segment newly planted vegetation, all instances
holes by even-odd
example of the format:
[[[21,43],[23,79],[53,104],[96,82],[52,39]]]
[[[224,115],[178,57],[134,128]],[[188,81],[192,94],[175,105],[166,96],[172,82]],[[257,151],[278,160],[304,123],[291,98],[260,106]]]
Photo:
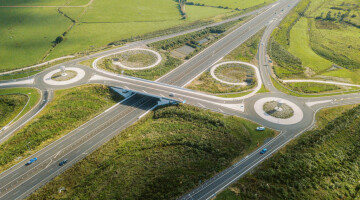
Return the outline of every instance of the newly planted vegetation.
[[[113,92],[107,87],[100,85],[87,85],[65,90],[60,90],[55,92],[55,96],[52,102],[36,117],[23,128],[16,133],[0,146],[0,171],[3,171],[21,160],[16,158],[24,157],[32,154],[43,147],[79,126],[99,113],[114,104],[122,98]]]
[[[274,137],[274,132],[270,130],[261,133],[254,131],[257,125],[245,120],[235,117],[226,116],[184,105],[156,109],[153,113],[127,129],[99,149],[94,152],[30,196],[29,199],[55,199],[59,198],[72,199],[156,199],[174,199],[225,168],[233,161],[260,145],[265,138]],[[65,187],[66,190],[60,193],[58,191],[59,187]]]
[[[360,129],[358,125],[360,122],[360,107],[357,106],[336,119],[317,129],[306,133],[284,149],[267,160],[262,164],[251,174],[247,175],[217,197],[218,200],[227,199],[359,199],[360,195],[359,191],[360,187],[359,181],[360,175],[359,167],[360,159],[358,155],[360,138]],[[350,108],[348,106],[344,108],[342,107],[320,113],[322,115],[329,115],[329,111],[331,112],[331,119],[342,113],[341,110]]]

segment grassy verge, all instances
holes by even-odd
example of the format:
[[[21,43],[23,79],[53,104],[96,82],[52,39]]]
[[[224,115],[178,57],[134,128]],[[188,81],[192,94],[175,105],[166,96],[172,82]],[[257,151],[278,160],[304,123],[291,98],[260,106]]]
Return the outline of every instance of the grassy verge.
[[[29,199],[47,199],[51,198],[84,199],[174,199],[230,165],[232,161],[250,150],[252,150],[265,139],[274,136],[274,132],[270,130],[263,132],[255,132],[256,124],[236,117],[231,117],[185,105],[180,105],[157,109],[151,114],[134,125],[128,128],[110,141],[30,196]],[[56,192],[61,185],[67,189],[61,193]]]
[[[311,94],[301,93],[293,90],[289,88],[283,84],[279,83],[278,81],[273,78],[271,78],[273,84],[275,88],[276,88],[280,91],[293,96],[302,97],[315,97],[332,96],[336,95],[345,94],[356,93],[360,91],[358,90],[346,90],[336,91],[332,93],[325,93],[319,94],[315,93]],[[310,84],[308,85],[312,87],[309,87],[312,91],[317,90],[317,91],[326,90],[330,88],[328,87],[333,87],[333,85],[324,84],[326,85],[324,86],[323,84],[319,85],[318,86],[316,82],[313,88],[312,83],[302,83],[304,84],[300,84],[301,88],[306,87],[308,86],[305,85]]]
[[[360,159],[358,155],[360,138],[359,132],[360,114],[360,107],[358,106],[343,113],[342,111],[343,107],[337,108],[318,113],[324,118],[328,118],[329,112],[331,112],[331,119],[324,120],[324,122],[331,120],[327,125],[321,125],[321,129],[317,129],[306,133],[294,141],[281,151],[277,153],[263,163],[252,173],[247,175],[222,193],[218,195],[217,200],[234,199],[311,199],[360,199],[360,185],[358,181],[360,176],[360,172],[358,169]]]
[[[262,84],[261,89],[256,93],[262,93],[271,92],[264,86],[266,85]]]
[[[23,108],[26,104],[28,100],[28,96],[21,94],[9,94],[7,95],[0,95],[0,117],[1,115],[0,122],[0,129],[1,129],[11,121]]]
[[[13,88],[11,89],[1,89],[0,91],[0,95],[17,94],[26,95],[29,99],[30,97],[29,102],[24,109],[17,119],[21,117],[29,111],[39,102],[41,95],[37,89],[31,88]]]
[[[319,111],[316,115],[316,128],[319,129],[325,128],[326,125],[351,109],[355,108],[358,105],[346,105],[344,106],[339,106],[335,107],[325,108]]]
[[[19,157],[25,157],[30,155],[69,132],[92,118],[120,100],[121,98],[107,87],[100,85],[87,85],[65,90],[60,90],[55,92],[55,96],[53,100],[41,113],[15,134],[0,146],[0,171],[3,171],[20,161]]]
[[[238,93],[224,94],[220,95],[216,95],[216,96],[226,98],[232,98],[241,97],[251,93],[253,91],[248,91],[246,92]]]
[[[259,44],[262,36],[264,32],[264,28],[241,45],[224,57],[224,60],[228,60],[232,61],[239,60],[237,61],[249,62],[253,61],[256,57],[258,50]]]

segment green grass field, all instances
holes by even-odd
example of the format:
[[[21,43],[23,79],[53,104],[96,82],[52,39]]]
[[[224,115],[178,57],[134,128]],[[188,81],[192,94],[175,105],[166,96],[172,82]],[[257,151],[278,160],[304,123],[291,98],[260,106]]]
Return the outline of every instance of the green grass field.
[[[197,3],[204,4],[208,6],[212,6],[219,7],[217,6],[228,7],[233,9],[237,8],[240,9],[244,9],[252,7],[259,5],[264,5],[270,3],[275,2],[275,0],[236,0],[238,1],[230,0],[224,0],[220,1],[216,0],[190,0],[187,2],[192,2]]]
[[[308,67],[312,70],[318,73],[330,68],[332,64],[331,62],[323,58],[318,55],[311,49],[309,41],[308,30],[308,23],[306,18],[301,18],[293,27],[291,30],[290,35],[291,35],[290,40],[290,46],[288,50],[291,53],[301,59],[303,63],[303,67]]]
[[[14,88],[12,89],[1,89],[0,91],[0,95],[17,94],[26,95],[29,99],[30,97],[29,102],[24,109],[17,119],[21,117],[29,111],[39,102],[41,95],[37,89],[31,88]]]
[[[0,58],[1,62],[0,67],[0,71],[5,71],[30,65],[40,62],[46,51],[48,51],[56,37],[62,34],[71,23],[69,20],[59,14],[56,10],[56,8],[0,8],[0,18],[4,20],[0,20],[0,41],[2,41],[0,48]]]
[[[59,9],[77,22],[72,29],[65,35],[64,40],[52,50],[52,42],[69,28],[72,23],[69,19],[59,13],[55,7],[51,8],[0,8],[0,18],[5,20],[0,21],[0,40],[3,42],[0,48],[0,60],[2,60],[0,67],[0,72],[32,65],[40,62],[49,60],[63,56],[80,52],[87,52],[96,50],[107,45],[112,42],[140,36],[154,32],[173,27],[192,25],[198,22],[200,24],[206,21],[219,20],[236,12],[229,10],[209,7],[187,6],[187,19],[182,21],[177,5],[176,1],[164,0],[160,0],[155,2],[143,0],[127,1],[108,0],[106,1],[93,1],[93,3],[85,7],[67,7]],[[1,0],[0,5],[36,6],[41,5],[49,6],[78,5],[86,5],[89,1],[82,0],[78,1],[59,0],[55,1],[26,1],[22,0],[14,1],[9,1]]]
[[[174,199],[199,184],[200,180],[204,181],[230,165],[233,161],[238,159],[261,144],[265,138],[273,137],[275,133],[270,130],[259,132],[255,130],[257,125],[248,121],[235,117],[226,116],[186,105],[159,108],[140,121],[122,132],[117,136],[81,161],[30,196],[28,199],[112,199],[145,199],[149,200]],[[66,187],[66,191],[62,193],[56,192],[60,186]]]
[[[359,133],[359,122],[360,107],[346,106],[345,107],[331,108],[319,112],[317,116],[321,123],[318,129],[304,133],[300,138],[294,141],[265,161],[252,172],[244,177],[217,196],[216,200],[249,199],[261,199],[265,200],[280,199],[307,199],[311,200],[324,199],[359,199],[360,195],[359,191],[360,187],[359,181],[360,175],[359,167],[360,159],[358,155],[360,138]]]
[[[87,4],[90,0],[50,0],[52,1],[44,0],[0,0],[0,6],[76,6],[83,5]]]
[[[280,29],[275,30],[272,37],[286,50],[301,60],[302,71],[288,69],[292,67],[283,65],[280,60],[272,55],[273,59],[278,62],[274,69],[277,76],[283,79],[298,77],[320,78],[324,79],[354,83],[360,83],[358,77],[360,70],[360,60],[359,56],[360,50],[360,41],[358,36],[360,33],[360,28],[350,23],[352,19],[356,21],[358,16],[355,13],[359,11],[360,2],[356,0],[351,0],[347,2],[340,0],[327,1],[321,0],[312,0],[314,1],[303,0],[297,7],[293,13],[287,16],[280,25]],[[332,68],[334,63],[338,68]],[[330,14],[327,19],[328,12]]]
[[[76,128],[111,106],[121,99],[117,94],[113,92],[107,87],[100,85],[86,85],[64,90],[56,90],[54,99],[40,113],[23,128],[16,133],[6,141],[0,145],[0,171],[4,171],[21,160],[15,158],[22,157],[26,157],[41,149],[50,143],[58,139],[62,136]]]

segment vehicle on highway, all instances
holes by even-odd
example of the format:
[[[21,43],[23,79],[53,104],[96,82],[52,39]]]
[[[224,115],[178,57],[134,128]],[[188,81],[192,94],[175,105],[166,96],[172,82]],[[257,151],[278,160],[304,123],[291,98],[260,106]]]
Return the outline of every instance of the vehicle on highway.
[[[37,161],[37,157],[31,159],[24,165],[27,166],[31,164],[36,161]]]
[[[265,127],[257,127],[256,130],[259,131],[264,131],[265,129]]]
[[[263,154],[267,152],[267,149],[265,148],[261,150],[260,154]]]
[[[59,166],[62,166],[68,162],[68,160],[66,159],[62,161],[59,163]]]
[[[174,97],[176,95],[174,93],[170,93],[169,95],[170,97]]]

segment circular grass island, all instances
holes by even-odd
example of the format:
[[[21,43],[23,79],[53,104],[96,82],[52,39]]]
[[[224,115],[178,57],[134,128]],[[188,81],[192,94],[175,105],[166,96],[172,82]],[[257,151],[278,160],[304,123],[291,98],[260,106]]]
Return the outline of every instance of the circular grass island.
[[[270,102],[266,102],[263,106],[263,109],[266,113],[267,114],[276,118],[287,119],[293,116],[294,114],[294,110],[288,105],[284,103],[279,104],[279,102],[275,101],[268,101]]]
[[[237,63],[229,63],[218,66],[215,70],[215,76],[222,80],[231,83],[242,83],[245,85],[251,85],[254,81],[254,74],[255,74],[254,70],[250,67],[249,66]]]
[[[99,66],[104,69],[116,70],[120,69],[129,70],[142,70],[149,69],[155,67],[161,63],[162,59],[161,55],[157,52],[149,49],[130,49],[132,50],[128,50],[116,53],[110,56],[107,56],[103,58],[99,61]]]
[[[65,76],[61,75],[64,73],[62,72],[61,71],[56,73],[51,76],[51,80],[58,81],[65,81],[70,80],[76,77],[77,76],[77,72],[72,70],[67,70],[65,71],[66,75]]]

